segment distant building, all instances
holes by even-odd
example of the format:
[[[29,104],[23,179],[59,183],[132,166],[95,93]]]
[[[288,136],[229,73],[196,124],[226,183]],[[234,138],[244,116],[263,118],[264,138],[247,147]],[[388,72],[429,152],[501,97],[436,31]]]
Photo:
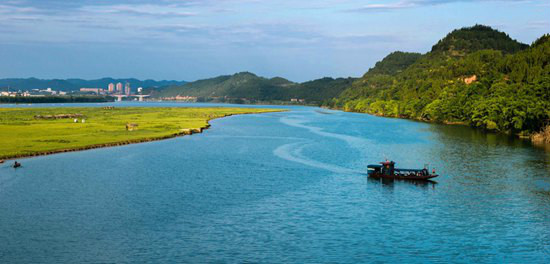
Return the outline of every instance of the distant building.
[[[137,93],[141,94],[143,90],[143,88],[142,87],[138,87],[137,89]]]
[[[41,90],[37,90],[38,92],[47,93],[52,93],[53,90],[50,88],[46,88],[48,89]]]
[[[113,83],[109,83],[108,88],[108,92],[110,93],[114,93],[115,91],[115,84]]]
[[[122,93],[123,91],[123,87],[122,82],[121,84],[120,82],[116,84],[116,92],[118,93]]]
[[[80,92],[93,92],[97,94],[99,94],[103,92],[104,90],[101,88],[80,88]]]
[[[131,93],[131,89],[130,84],[131,83],[127,82],[125,84],[125,93],[126,95],[130,95]]]

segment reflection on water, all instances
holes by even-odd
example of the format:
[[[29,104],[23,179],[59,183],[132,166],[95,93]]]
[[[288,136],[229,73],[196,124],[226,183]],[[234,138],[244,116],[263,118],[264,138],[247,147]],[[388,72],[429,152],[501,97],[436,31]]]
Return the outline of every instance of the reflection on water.
[[[2,163],[0,168],[0,263],[161,262],[203,263],[208,262],[312,263],[415,262],[482,262],[545,263],[550,261],[550,162],[548,153],[523,141],[501,135],[484,133],[466,127],[437,125],[306,107],[289,107],[290,112],[240,116],[214,120],[210,129],[201,134],[162,141],[25,159],[23,169],[15,171]],[[366,176],[366,165],[382,161],[386,157],[397,162],[397,167],[420,168],[427,162],[440,175],[435,182],[396,181],[371,179]],[[170,103],[165,106],[190,106],[185,104]],[[143,107],[164,105],[144,103]]]
[[[385,187],[393,188],[395,184],[407,184],[416,186],[422,188],[426,188],[435,189],[437,183],[436,181],[428,180],[424,181],[410,180],[399,180],[380,178],[368,177],[367,175],[368,181],[371,184],[375,184],[381,185]]]

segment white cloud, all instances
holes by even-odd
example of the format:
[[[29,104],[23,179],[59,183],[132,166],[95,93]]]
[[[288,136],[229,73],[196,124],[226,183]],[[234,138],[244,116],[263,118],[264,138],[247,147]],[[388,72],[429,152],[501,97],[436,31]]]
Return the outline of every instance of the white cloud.
[[[190,12],[187,8],[183,8],[176,5],[155,5],[151,4],[131,5],[125,4],[123,5],[107,5],[85,6],[78,9],[81,11],[87,13],[102,13],[111,14],[116,13],[132,15],[147,15],[160,17],[165,16],[181,16],[179,17],[194,16],[198,14],[195,12]]]
[[[418,5],[416,3],[409,1],[404,1],[400,2],[384,4],[368,4],[358,8],[352,9],[349,11],[355,11],[357,12],[366,11],[389,10],[407,8],[413,7]]]
[[[401,1],[388,3],[373,3],[354,8],[349,9],[346,11],[357,12],[363,12],[386,11],[426,6],[429,6],[445,4],[460,2],[501,2],[517,4],[530,4],[534,1],[524,0],[405,0]]]

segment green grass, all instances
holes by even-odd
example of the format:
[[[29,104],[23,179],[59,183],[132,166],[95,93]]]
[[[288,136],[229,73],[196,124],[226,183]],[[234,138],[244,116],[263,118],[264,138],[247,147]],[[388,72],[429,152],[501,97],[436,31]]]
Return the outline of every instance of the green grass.
[[[37,155],[42,154],[67,150],[83,149],[96,146],[144,141],[169,137],[182,132],[183,129],[190,129],[206,127],[208,120],[234,114],[257,113],[280,111],[276,109],[223,108],[160,108],[131,107],[109,109],[95,108],[0,108],[0,159]],[[73,118],[49,120],[33,118],[37,115],[55,115],[57,114],[81,114],[85,116],[85,123],[74,123]],[[138,129],[133,131],[126,131],[126,123],[138,124]]]

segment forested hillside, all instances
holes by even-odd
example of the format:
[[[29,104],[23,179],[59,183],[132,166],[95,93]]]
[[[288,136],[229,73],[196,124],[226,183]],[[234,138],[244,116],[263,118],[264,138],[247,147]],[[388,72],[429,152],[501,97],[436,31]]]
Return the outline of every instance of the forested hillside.
[[[350,86],[354,79],[350,78],[340,78],[336,79],[328,78],[324,78],[302,83],[295,83],[280,77],[270,78],[261,77],[249,72],[242,72],[232,75],[227,75],[209,79],[200,80],[177,86],[172,86],[161,89],[151,91],[151,95],[156,98],[168,98],[178,96],[187,96],[198,97],[200,101],[219,100],[241,103],[244,102],[262,102],[289,101],[292,99],[304,99],[306,103],[315,104],[319,104],[324,101],[336,97],[346,88]]]
[[[389,71],[381,68],[385,61],[392,60],[395,53],[390,55],[354,83],[337,98],[331,101],[328,106],[354,111],[393,117],[400,117],[430,121],[463,123],[486,129],[525,135],[538,131],[550,121],[550,37],[545,35],[529,46],[513,40],[505,34],[485,26],[476,26],[453,31],[433,47],[431,52],[423,55],[409,65],[405,63],[393,63],[398,70]],[[400,64],[404,69],[398,69]]]
[[[243,72],[232,75],[221,76],[214,78],[196,81],[179,86],[172,86],[164,89],[154,95],[158,97],[167,97],[181,95],[185,96],[208,97],[223,97],[227,96],[235,98],[244,98],[260,100],[265,100],[272,98],[281,99],[283,95],[280,88],[294,84],[286,79],[278,78],[269,79],[260,77],[248,72]]]

